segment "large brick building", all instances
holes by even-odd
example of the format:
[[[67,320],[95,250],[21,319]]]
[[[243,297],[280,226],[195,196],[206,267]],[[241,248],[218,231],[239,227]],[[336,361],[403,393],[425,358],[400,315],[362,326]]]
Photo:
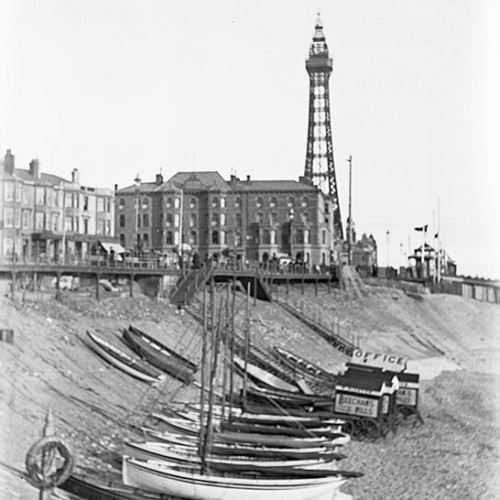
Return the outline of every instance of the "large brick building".
[[[78,169],[73,169],[70,181],[41,171],[40,162],[36,159],[31,161],[28,169],[15,168],[15,157],[8,149],[0,165],[0,256],[1,260],[24,259],[39,259],[53,261],[64,255],[85,258],[101,242],[111,241],[114,234],[114,191],[109,189],[81,186]]]
[[[134,185],[115,191],[116,232],[122,246],[131,250],[160,253],[173,259],[181,247],[186,250],[186,254],[197,253],[201,259],[231,254],[244,259],[265,262],[281,255],[289,255],[292,260],[305,262],[311,265],[329,265],[334,259],[335,239],[333,221],[333,209],[329,197],[318,188],[305,180],[253,180],[248,176],[244,181],[232,175],[229,181],[224,180],[218,172],[179,172],[165,182],[160,173],[154,182],[141,182],[138,177]]]

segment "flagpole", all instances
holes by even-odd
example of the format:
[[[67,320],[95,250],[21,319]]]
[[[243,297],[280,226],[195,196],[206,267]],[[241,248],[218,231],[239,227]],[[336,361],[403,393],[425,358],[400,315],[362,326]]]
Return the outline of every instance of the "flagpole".
[[[423,243],[421,255],[421,264],[422,274],[422,278],[425,278],[425,259],[424,255],[425,253],[426,239],[427,225],[424,225],[423,230]]]
[[[440,233],[440,200],[438,197],[437,202],[438,206],[437,207],[437,271],[436,269],[437,282],[440,283],[441,281],[441,256]]]

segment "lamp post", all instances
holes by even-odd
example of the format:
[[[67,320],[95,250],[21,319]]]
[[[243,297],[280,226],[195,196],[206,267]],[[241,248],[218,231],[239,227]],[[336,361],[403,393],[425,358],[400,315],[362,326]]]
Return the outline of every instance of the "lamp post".
[[[139,217],[139,191],[141,183],[141,180],[138,173],[134,180],[135,184],[135,213],[134,236],[134,244],[133,248],[138,255],[139,247],[139,225],[138,221]]]
[[[351,254],[352,250],[352,156],[348,157],[349,169],[349,199],[348,232],[348,265],[352,265],[352,258]]]
[[[389,268],[390,260],[390,231],[388,230],[386,231],[387,249],[387,268]]]
[[[184,274],[184,267],[183,246],[183,190],[184,189],[180,188],[180,210],[179,229],[179,233],[180,253],[180,257],[182,269],[182,273]]]
[[[179,264],[181,268],[182,273],[184,273],[184,267],[183,244],[183,188],[181,187],[172,186],[174,190],[180,193],[179,207],[179,240],[178,244],[179,248]],[[175,201],[175,208],[177,208]]]
[[[293,231],[294,213],[294,209],[295,208],[291,207],[289,213],[290,233],[290,255],[292,262],[294,261],[293,252]]]
[[[62,258],[63,264],[65,263],[66,249],[66,234],[65,219],[66,215],[65,204],[65,187],[63,183],[62,188]]]

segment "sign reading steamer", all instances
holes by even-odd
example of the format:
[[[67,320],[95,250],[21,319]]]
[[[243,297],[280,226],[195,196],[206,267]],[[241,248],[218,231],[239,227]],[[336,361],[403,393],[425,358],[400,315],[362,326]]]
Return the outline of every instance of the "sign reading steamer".
[[[369,351],[365,351],[358,348],[354,350],[351,360],[351,363],[358,365],[364,365],[394,372],[403,372],[406,368],[407,362],[407,358],[389,354],[378,353]]]

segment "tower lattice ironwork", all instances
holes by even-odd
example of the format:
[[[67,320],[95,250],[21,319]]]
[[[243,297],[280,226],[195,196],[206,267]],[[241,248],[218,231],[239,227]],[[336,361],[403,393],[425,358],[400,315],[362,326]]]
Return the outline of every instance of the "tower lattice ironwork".
[[[329,81],[333,66],[333,62],[329,55],[328,47],[324,36],[322,23],[319,14],[315,27],[315,31],[306,64],[306,68],[309,75],[310,84],[309,97],[309,112],[307,146],[304,176],[331,198],[334,230],[336,239],[343,239],[343,232],[335,173],[331,127]]]

